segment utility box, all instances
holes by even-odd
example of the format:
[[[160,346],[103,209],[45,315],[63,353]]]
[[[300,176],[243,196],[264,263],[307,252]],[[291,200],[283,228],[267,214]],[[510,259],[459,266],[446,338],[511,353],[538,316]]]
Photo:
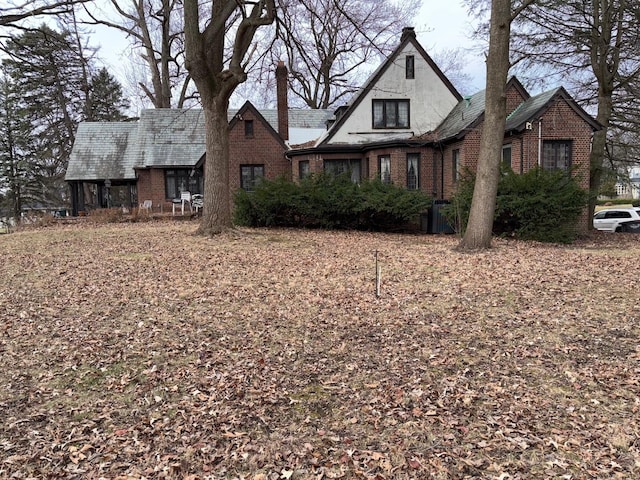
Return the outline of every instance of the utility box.
[[[450,234],[455,233],[455,229],[451,226],[442,212],[443,208],[451,202],[444,200],[435,200],[427,213],[421,215],[421,230],[428,233],[435,234]]]

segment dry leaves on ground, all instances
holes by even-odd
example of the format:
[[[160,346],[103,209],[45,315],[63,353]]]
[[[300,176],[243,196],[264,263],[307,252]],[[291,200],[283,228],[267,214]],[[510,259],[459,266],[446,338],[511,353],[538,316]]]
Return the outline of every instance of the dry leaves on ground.
[[[640,478],[640,329],[638,319],[640,235],[595,235],[570,247],[498,240],[491,251],[472,255],[455,252],[455,237],[285,230],[244,230],[239,234],[210,239],[194,236],[194,224],[154,223],[110,226],[67,226],[0,236],[0,361],[0,478],[334,479],[484,478],[489,479],[552,478]],[[381,296],[375,297],[375,251],[382,269]]]

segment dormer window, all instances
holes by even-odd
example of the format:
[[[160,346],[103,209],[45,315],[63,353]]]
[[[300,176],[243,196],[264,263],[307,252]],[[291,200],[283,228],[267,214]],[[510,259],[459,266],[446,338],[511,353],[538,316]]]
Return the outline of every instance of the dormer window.
[[[373,100],[373,128],[409,128],[409,100]]]
[[[412,55],[407,55],[406,58],[406,79],[414,79],[415,77],[415,57]]]

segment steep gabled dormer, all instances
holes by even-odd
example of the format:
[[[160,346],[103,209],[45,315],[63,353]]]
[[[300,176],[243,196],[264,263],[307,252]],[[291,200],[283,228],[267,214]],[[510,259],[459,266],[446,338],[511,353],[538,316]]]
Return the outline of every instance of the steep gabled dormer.
[[[405,28],[399,45],[387,59],[372,75],[365,85],[357,94],[321,142],[325,145],[348,144],[363,144],[397,138],[409,138],[435,129],[462,98],[454,87],[417,41],[413,28]]]

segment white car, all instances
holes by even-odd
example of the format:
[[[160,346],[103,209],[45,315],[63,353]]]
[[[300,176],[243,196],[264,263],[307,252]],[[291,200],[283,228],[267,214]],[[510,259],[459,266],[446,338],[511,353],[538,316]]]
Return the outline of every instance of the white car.
[[[595,229],[603,231],[616,232],[635,230],[640,223],[640,208],[608,208],[595,213],[593,219],[593,225]]]

